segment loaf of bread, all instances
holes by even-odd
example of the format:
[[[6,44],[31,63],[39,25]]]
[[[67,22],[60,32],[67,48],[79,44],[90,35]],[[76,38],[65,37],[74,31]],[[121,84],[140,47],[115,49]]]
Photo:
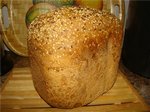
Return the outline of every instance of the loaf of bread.
[[[37,18],[30,24],[28,32],[28,37],[27,41],[28,45],[29,56],[34,85],[36,89],[39,94],[47,103],[53,107],[64,108],[72,108],[81,106],[86,105],[91,102],[99,96],[103,94],[109,90],[113,85],[116,80],[117,76],[118,63],[120,58],[122,39],[122,26],[120,21],[113,15],[105,11],[101,11],[94,9],[89,8],[71,7],[64,7],[48,13],[42,15]]]

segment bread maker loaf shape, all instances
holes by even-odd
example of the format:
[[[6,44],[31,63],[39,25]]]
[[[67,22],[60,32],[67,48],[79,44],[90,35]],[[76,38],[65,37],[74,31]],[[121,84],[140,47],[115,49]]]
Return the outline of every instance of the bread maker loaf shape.
[[[50,106],[60,108],[72,108],[81,106],[86,105],[91,102],[99,96],[103,94],[109,90],[113,85],[116,80],[117,76],[118,63],[120,58],[122,39],[122,24],[115,16],[111,14],[106,11],[101,11],[94,9],[90,8],[72,7],[63,7],[54,11],[44,14],[35,19],[30,25],[28,31],[28,40],[27,38],[28,46],[29,56],[32,74],[34,85],[38,93]]]

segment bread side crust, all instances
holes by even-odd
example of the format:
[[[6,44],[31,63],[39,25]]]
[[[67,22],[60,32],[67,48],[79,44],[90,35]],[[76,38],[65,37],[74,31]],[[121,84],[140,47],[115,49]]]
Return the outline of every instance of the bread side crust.
[[[43,15],[38,18],[30,25],[29,29],[28,40],[28,44],[29,54],[31,66],[31,70],[35,87],[40,96],[50,105],[54,107],[63,108],[71,108],[80,106],[85,105],[89,103],[99,96],[108,91],[113,85],[117,77],[117,72],[118,64],[120,56],[122,39],[122,27],[120,22],[112,15],[107,12],[102,12],[94,9],[73,7],[71,8],[65,8],[59,9],[53,12]]]

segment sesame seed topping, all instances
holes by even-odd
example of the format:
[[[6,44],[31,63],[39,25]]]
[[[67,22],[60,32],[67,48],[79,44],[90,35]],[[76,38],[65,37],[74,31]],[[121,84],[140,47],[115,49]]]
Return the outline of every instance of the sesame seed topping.
[[[120,41],[121,37],[119,37],[121,31],[120,30],[122,27],[121,22],[113,15],[106,11],[102,11],[95,9],[90,8],[72,7],[64,7],[57,9],[54,11],[49,12],[38,17],[30,24],[28,31],[28,39],[27,39],[29,44],[33,44],[35,50],[40,52],[44,55],[51,55],[56,53],[61,54],[56,57],[60,58],[64,56],[68,53],[70,55],[80,53],[77,51],[85,49],[84,48],[93,50],[97,49],[98,50],[103,48],[107,43],[107,39],[111,37],[116,44],[116,46],[118,41]],[[44,50],[41,48],[48,48],[48,50]]]

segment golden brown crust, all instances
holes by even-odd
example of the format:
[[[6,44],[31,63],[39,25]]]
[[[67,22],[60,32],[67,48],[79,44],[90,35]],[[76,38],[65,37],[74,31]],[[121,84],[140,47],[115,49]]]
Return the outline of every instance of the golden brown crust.
[[[94,9],[86,8],[72,7],[67,8],[62,8],[52,12],[43,15],[39,17],[32,22],[29,27],[28,40],[28,46],[31,65],[31,69],[33,76],[33,81],[36,89],[41,97],[49,104],[54,107],[63,108],[71,108],[80,106],[88,104],[100,95],[107,91],[111,88],[114,83],[116,79],[118,63],[120,57],[122,34],[122,28],[121,24],[117,18],[105,11],[102,12]]]

